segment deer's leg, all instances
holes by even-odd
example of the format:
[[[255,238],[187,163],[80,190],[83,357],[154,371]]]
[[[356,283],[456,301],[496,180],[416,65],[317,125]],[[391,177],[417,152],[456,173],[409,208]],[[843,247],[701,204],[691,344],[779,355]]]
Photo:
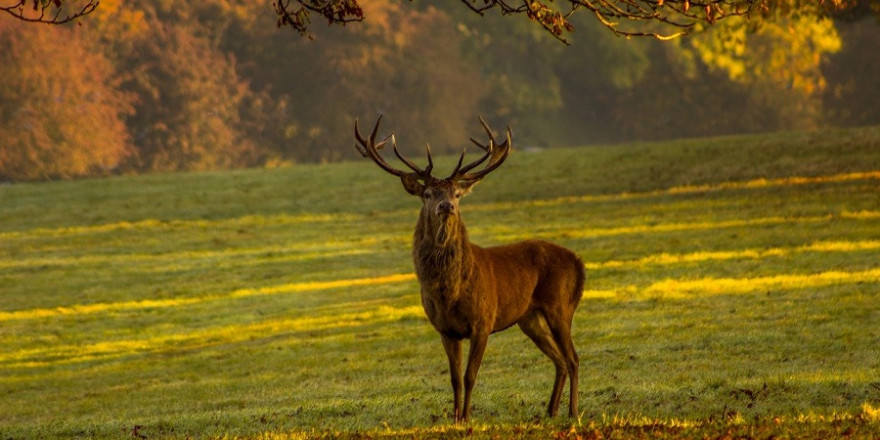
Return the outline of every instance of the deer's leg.
[[[578,414],[578,388],[579,366],[579,358],[574,346],[571,334],[571,318],[566,319],[561,318],[547,320],[557,345],[561,351],[565,362],[565,367],[570,378],[570,390],[569,413],[570,417],[575,418]]]
[[[548,406],[548,415],[552,417],[557,414],[563,388],[566,379],[567,373],[566,361],[543,314],[539,311],[532,311],[524,316],[518,323],[519,327],[554,364],[556,374],[553,388]]]
[[[579,358],[575,348],[569,331],[565,338],[567,341],[565,350],[567,357],[570,380],[570,392],[569,413],[570,417],[574,418],[578,417],[578,389],[579,367]]]
[[[469,420],[471,413],[471,397],[473,388],[476,382],[477,373],[481,364],[485,349],[488,341],[489,331],[483,332],[475,332],[470,339],[469,354],[467,366],[464,379],[465,393],[464,397],[463,418],[464,421]]]
[[[453,411],[455,423],[459,423],[462,419],[461,402],[462,377],[461,362],[461,340],[451,338],[441,335],[442,342],[448,358],[452,389],[453,389]]]

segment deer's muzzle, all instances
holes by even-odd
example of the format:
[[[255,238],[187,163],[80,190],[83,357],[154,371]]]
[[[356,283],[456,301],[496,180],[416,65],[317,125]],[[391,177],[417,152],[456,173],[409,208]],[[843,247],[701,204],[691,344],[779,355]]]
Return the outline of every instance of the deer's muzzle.
[[[455,211],[455,205],[448,201],[443,201],[438,204],[436,210],[436,214],[439,216],[445,216],[453,214]]]

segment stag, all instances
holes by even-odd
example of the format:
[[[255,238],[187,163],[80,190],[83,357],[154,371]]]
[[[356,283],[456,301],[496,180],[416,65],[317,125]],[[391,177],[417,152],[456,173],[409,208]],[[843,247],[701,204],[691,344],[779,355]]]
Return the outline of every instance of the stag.
[[[573,251],[545,241],[533,240],[501,246],[484,248],[470,242],[459,209],[459,201],[480,181],[504,162],[511,150],[511,132],[508,126],[506,140],[500,144],[496,142],[491,130],[481,116],[480,121],[489,137],[487,145],[470,138],[485,153],[475,161],[464,165],[465,149],[451,175],[441,180],[432,176],[433,162],[429,146],[427,150],[428,165],[423,169],[400,153],[393,134],[376,143],[381,115],[368,139],[362,136],[355,121],[356,147],[362,155],[369,158],[385,171],[400,178],[406,192],[421,198],[422,207],[415,230],[412,256],[421,291],[422,304],[429,320],[439,334],[448,359],[453,395],[455,423],[466,421],[471,417],[471,395],[490,334],[517,325],[555,365],[555,379],[547,410],[549,416],[556,416],[566,379],[570,382],[569,415],[577,417],[579,360],[571,336],[573,315],[582,295],[585,276],[583,263]],[[379,153],[390,139],[395,156],[410,169],[404,172],[388,164]],[[462,342],[469,338],[469,353],[466,369],[462,378]]]

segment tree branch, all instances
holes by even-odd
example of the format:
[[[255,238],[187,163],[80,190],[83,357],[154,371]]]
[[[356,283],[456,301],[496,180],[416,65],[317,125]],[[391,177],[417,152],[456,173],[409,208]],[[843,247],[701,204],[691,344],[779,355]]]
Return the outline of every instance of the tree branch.
[[[505,15],[523,14],[538,24],[559,41],[569,45],[567,37],[575,29],[569,19],[574,12],[585,8],[604,26],[618,36],[631,37],[651,37],[663,40],[673,39],[690,32],[699,23],[713,24],[723,18],[749,15],[754,12],[764,13],[777,5],[771,0],[460,0],[466,7],[481,16],[494,9]],[[327,19],[329,24],[344,24],[365,19],[358,0],[274,0],[273,5],[278,16],[278,26],[291,26],[305,36],[311,23],[310,15],[315,12]],[[827,3],[838,9],[845,0],[818,0],[823,4]]]
[[[27,22],[50,24],[62,24],[70,22],[89,14],[95,10],[99,4],[99,0],[85,0],[81,7],[73,9],[73,13],[63,15],[65,3],[69,4],[70,0],[19,0],[11,6],[0,6],[0,10],[7,13],[20,20]],[[28,3],[32,4],[32,7],[28,7]]]
[[[291,26],[302,35],[309,35],[308,28],[311,23],[311,13],[319,14],[328,20],[328,24],[344,24],[363,20],[363,12],[357,0],[277,0],[272,3],[278,17],[277,27]],[[291,8],[291,3],[295,4]]]

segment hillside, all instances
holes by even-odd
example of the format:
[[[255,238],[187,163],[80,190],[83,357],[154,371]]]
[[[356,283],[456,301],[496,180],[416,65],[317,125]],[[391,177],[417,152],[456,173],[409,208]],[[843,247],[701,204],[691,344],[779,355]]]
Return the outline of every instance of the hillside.
[[[516,328],[491,337],[476,392],[473,430],[449,426],[451,398],[442,346],[422,313],[408,247],[419,204],[392,178],[367,161],[266,170],[152,175],[34,184],[0,185],[0,425],[0,438],[166,438],[435,437],[454,435],[549,438],[653,436],[674,438],[736,436],[877,437],[880,433],[880,306],[877,297],[880,286],[880,126],[848,130],[700,139],[653,144],[518,151],[461,203],[471,239],[487,246],[538,236],[572,248],[585,260],[589,283],[575,320],[575,341],[581,357],[581,420],[541,419],[553,376],[551,364]],[[454,158],[445,157],[436,169],[449,169]]]

